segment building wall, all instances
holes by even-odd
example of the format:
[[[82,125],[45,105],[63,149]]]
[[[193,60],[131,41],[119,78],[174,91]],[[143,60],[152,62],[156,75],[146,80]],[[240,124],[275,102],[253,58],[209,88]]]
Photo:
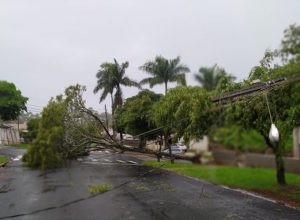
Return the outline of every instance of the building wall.
[[[25,122],[19,124],[15,122],[9,122],[11,123],[6,123],[4,124],[8,125],[14,129],[18,129],[18,125],[19,127],[19,129],[22,130],[27,130],[27,123]]]
[[[208,151],[209,143],[209,139],[207,135],[204,135],[202,139],[198,140],[194,139],[190,141],[189,145],[189,149],[192,150],[193,150],[198,153],[204,152]]]
[[[214,162],[218,164],[229,165],[240,165],[248,167],[252,167],[269,168],[274,169],[276,168],[275,157],[274,155],[259,154],[255,153],[250,153],[238,154],[234,151],[230,150],[226,150],[214,149],[213,152]],[[285,169],[287,172],[296,173],[300,173],[300,159],[298,159],[290,157],[284,157]]]
[[[296,158],[300,159],[300,126],[298,126],[294,128],[293,131],[293,156]]]
[[[18,144],[20,143],[20,137],[19,133],[16,129],[10,128],[0,128],[0,145]]]

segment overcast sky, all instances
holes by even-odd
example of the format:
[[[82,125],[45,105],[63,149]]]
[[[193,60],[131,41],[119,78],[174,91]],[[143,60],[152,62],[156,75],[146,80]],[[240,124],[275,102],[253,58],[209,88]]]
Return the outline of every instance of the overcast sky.
[[[192,71],[187,77],[188,84],[195,85],[193,75],[202,66],[210,66],[217,63],[228,72],[236,76],[239,81],[246,78],[252,67],[258,64],[266,49],[278,47],[283,35],[283,30],[293,23],[300,23],[300,0],[105,0],[0,0],[0,80],[6,80],[14,83],[29,100],[30,109],[36,111],[41,106],[45,106],[50,98],[62,92],[64,88],[72,84],[78,83],[88,86],[85,96],[88,106],[103,112],[105,102],[110,107],[109,98],[99,105],[99,98],[100,94],[94,95],[92,91],[96,84],[95,75],[101,63],[111,62],[116,58],[120,63],[128,60],[130,64],[126,74],[131,78],[138,81],[147,76],[137,68],[158,54],[170,59],[180,55],[183,63],[189,66]],[[138,90],[134,88],[124,88],[125,98],[136,94]],[[163,92],[163,86],[156,86],[152,89],[156,92]]]

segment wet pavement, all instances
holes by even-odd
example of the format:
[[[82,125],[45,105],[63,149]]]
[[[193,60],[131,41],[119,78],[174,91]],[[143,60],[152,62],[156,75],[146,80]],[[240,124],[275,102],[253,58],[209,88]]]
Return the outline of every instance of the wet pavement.
[[[17,157],[25,151],[18,149],[0,147],[0,153],[16,159],[0,170],[0,219],[106,219],[273,219],[300,219],[300,211],[256,197],[208,183],[161,170],[144,167],[140,165],[142,159],[148,159],[143,156],[134,156],[126,154],[119,154],[109,151],[94,152],[89,156],[72,161],[63,168],[44,172],[24,167]],[[103,184],[110,184],[113,188],[112,190],[92,197],[88,190],[88,186]]]

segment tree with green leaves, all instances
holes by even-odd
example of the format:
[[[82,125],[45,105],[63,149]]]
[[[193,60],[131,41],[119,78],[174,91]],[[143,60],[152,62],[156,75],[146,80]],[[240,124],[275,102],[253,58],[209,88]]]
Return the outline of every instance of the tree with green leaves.
[[[31,141],[35,139],[37,136],[40,120],[40,117],[36,117],[34,118],[30,118],[27,122],[27,131],[28,129],[27,133],[24,133],[25,137],[26,138],[27,138]]]
[[[226,110],[226,116],[225,120],[227,125],[239,125],[246,129],[255,129],[263,136],[266,143],[270,148],[272,148],[275,155],[277,174],[277,180],[280,185],[285,185],[285,182],[283,156],[284,148],[287,140],[291,137],[293,129],[300,117],[300,109],[299,105],[300,99],[299,92],[300,94],[300,87],[299,83],[295,83],[275,89],[268,93],[254,96],[248,99],[234,103]],[[280,135],[280,142],[272,142],[269,138],[269,134],[271,126],[273,123],[278,127]],[[267,95],[272,118],[270,118],[266,98]]]
[[[185,142],[188,143],[190,139],[195,137],[198,138],[205,134],[212,123],[212,114],[208,114],[208,110],[211,108],[212,104],[211,100],[206,90],[202,88],[198,87],[184,87],[180,86],[169,90],[167,94],[158,102],[153,105],[152,112],[152,117],[157,127],[163,127],[164,138],[165,142],[164,144],[167,149],[168,147],[171,154],[171,148],[168,141],[171,134],[175,135],[174,139],[178,139],[183,137]],[[171,161],[173,162],[171,155]]]
[[[151,111],[153,104],[160,100],[162,95],[153,92],[148,90],[143,90],[135,96],[128,98],[122,107],[117,110],[116,120],[124,132],[132,135],[136,135],[156,128],[151,120]]]
[[[55,99],[51,99],[47,106],[43,110],[41,119],[39,125],[37,137],[33,142],[26,153],[22,159],[28,166],[33,167],[37,167],[43,169],[53,168],[60,167],[62,164],[64,159],[62,151],[64,130],[63,128],[64,116],[67,111],[67,107],[65,101],[62,97],[63,96],[59,96]]]
[[[27,110],[26,105],[28,98],[24,97],[21,92],[22,91],[18,90],[14,84],[6,81],[0,81],[0,119],[5,120],[13,120],[17,118],[20,114],[22,111],[26,111]]]
[[[283,60],[287,61],[287,60],[292,58],[299,59],[300,53],[300,26],[296,24],[292,24],[288,28],[284,30],[284,37],[282,41],[281,42],[281,47],[279,51],[283,59]]]
[[[96,148],[96,145],[106,146],[114,143],[110,138],[104,134],[104,126],[102,120],[91,110],[85,107],[82,97],[82,93],[86,88],[78,85],[68,87],[63,95],[59,95],[55,98],[51,98],[47,106],[43,109],[41,118],[38,124],[38,131],[35,139],[30,146],[23,158],[23,160],[27,166],[45,169],[54,168],[62,166],[65,160],[88,154],[89,151]]]
[[[132,80],[125,75],[126,68],[128,68],[129,64],[128,62],[123,63],[119,64],[115,58],[113,63],[109,63],[107,62],[100,65],[100,68],[96,75],[97,79],[97,84],[95,88],[94,89],[94,93],[101,91],[99,90],[103,90],[100,98],[100,102],[101,102],[106,98],[109,93],[111,97],[112,107],[112,116],[118,106],[122,105],[123,101],[122,94],[123,94],[121,86],[134,86],[140,88],[140,85],[136,82]],[[114,92],[115,89],[115,94]]]
[[[46,107],[42,110],[41,118],[39,123],[37,136],[22,159],[27,166],[43,169],[49,169],[62,166],[66,160],[86,155],[91,151],[106,148],[120,149],[122,151],[130,150],[139,152],[157,154],[153,150],[137,148],[134,149],[121,145],[109,132],[100,116],[90,108],[86,107],[82,95],[85,90],[85,87],[78,85],[67,87],[64,94],[51,99]],[[150,102],[156,100],[157,95],[153,93],[149,94],[150,97]],[[147,105],[145,102],[145,112],[147,107]],[[145,99],[147,103],[149,100]]]
[[[277,87],[271,89],[270,92],[255,96],[240,102],[234,103],[231,107],[227,109],[226,119],[225,119],[228,124],[237,124],[247,129],[256,129],[264,138],[268,146],[272,148],[275,155],[277,178],[277,182],[281,185],[286,185],[283,157],[284,148],[287,142],[291,137],[293,129],[300,121],[300,85],[299,80],[293,80],[300,75],[300,64],[299,55],[300,51],[297,51],[297,39],[300,39],[300,32],[295,31],[295,26],[290,26],[290,28],[285,31],[284,39],[280,48],[274,52],[270,51],[266,51],[264,58],[261,60],[260,65],[252,69],[249,76],[249,80],[258,79],[264,82],[266,82],[271,79],[275,79],[285,77],[291,80],[288,84]],[[280,138],[279,142],[272,142],[269,137],[270,128],[273,123],[278,127]],[[283,60],[283,63],[274,63],[275,58],[279,58],[283,54],[291,59]],[[249,84],[249,81],[245,81],[242,86],[246,88]],[[296,48],[292,48],[291,44],[296,47]],[[268,107],[268,103],[270,108],[270,113]],[[293,43],[287,43],[288,42],[295,42]]]
[[[136,95],[127,99],[123,106],[117,109],[115,116],[115,120],[116,126],[118,131],[133,135],[133,136],[138,135],[153,129],[157,128],[151,119],[151,110],[154,104],[159,101],[162,96],[151,91],[147,90],[143,90]],[[139,136],[142,148],[146,140],[155,138],[157,134],[150,136]]]
[[[194,74],[194,76],[195,80],[201,84],[203,88],[204,88],[208,91],[211,91],[217,87],[220,82],[225,83],[232,83],[235,79],[235,77],[231,75],[226,73],[226,71],[222,68],[220,68],[216,63],[214,66],[210,67],[201,67],[198,72],[199,73]]]
[[[179,56],[174,59],[168,60],[165,58],[161,56],[156,56],[155,60],[146,62],[145,64],[140,67],[140,69],[151,75],[152,77],[147,78],[143,79],[140,83],[141,85],[145,84],[149,84],[151,89],[154,85],[160,84],[164,84],[165,86],[165,94],[167,93],[168,85],[169,82],[177,82],[177,84],[182,85],[186,85],[186,81],[185,74],[191,71],[190,70],[186,65],[180,63],[180,58]]]

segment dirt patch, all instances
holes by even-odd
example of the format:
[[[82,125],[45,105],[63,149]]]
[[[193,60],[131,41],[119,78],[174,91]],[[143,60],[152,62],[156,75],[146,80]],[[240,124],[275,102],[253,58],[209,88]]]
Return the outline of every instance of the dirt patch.
[[[288,205],[299,209],[300,207],[300,187],[298,186],[294,186],[291,185],[280,188],[278,191],[264,190],[250,190],[265,197],[270,198],[278,202],[279,203]]]

